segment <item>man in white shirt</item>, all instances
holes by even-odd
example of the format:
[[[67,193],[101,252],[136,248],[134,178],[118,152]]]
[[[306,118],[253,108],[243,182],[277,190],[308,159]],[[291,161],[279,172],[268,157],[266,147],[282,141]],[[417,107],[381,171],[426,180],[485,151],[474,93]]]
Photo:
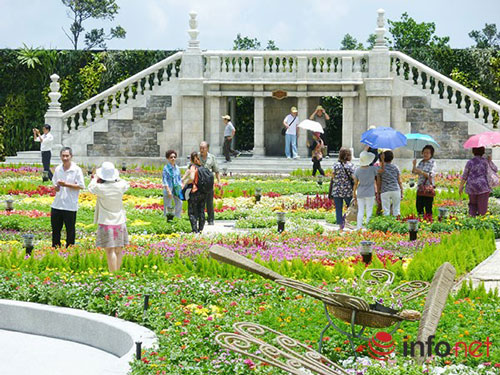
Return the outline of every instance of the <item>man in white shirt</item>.
[[[47,172],[49,180],[52,180],[53,174],[50,168],[51,155],[52,145],[54,140],[52,134],[50,134],[51,126],[46,123],[43,127],[43,134],[41,135],[38,129],[35,128],[33,129],[34,139],[35,142],[40,142],[40,147],[44,172]]]
[[[76,216],[78,208],[78,201],[79,191],[85,187],[84,178],[81,168],[72,162],[72,151],[70,147],[65,147],[60,151],[60,156],[62,163],[56,167],[52,180],[56,190],[56,195],[51,208],[52,246],[61,246],[60,240],[63,223],[66,229],[66,247],[75,244],[75,232]]]
[[[222,117],[225,124],[224,136],[223,153],[227,162],[231,161],[230,155],[236,157],[240,155],[240,153],[235,151],[231,149],[231,143],[236,131],[234,125],[230,122],[231,118],[228,114]]]
[[[297,150],[297,138],[299,134],[299,130],[297,127],[300,121],[298,115],[298,110],[294,105],[291,109],[291,113],[287,115],[283,121],[283,124],[287,130],[285,134],[285,152],[287,159],[298,159],[299,157]],[[291,153],[290,150],[290,144],[291,146]]]

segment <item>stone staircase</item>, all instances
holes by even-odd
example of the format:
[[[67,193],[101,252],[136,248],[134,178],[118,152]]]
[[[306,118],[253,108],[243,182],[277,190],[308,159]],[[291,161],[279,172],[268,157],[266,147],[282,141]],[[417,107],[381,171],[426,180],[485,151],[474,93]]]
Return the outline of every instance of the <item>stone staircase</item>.
[[[163,122],[166,118],[166,110],[171,104],[172,99],[171,96],[165,96],[151,95],[146,100],[146,107],[133,107],[133,114],[131,120],[125,119],[108,119],[108,131],[96,131],[93,135],[93,144],[87,145],[87,155],[91,157],[95,156],[138,157],[160,157],[160,147],[157,141],[157,134],[163,131]]]

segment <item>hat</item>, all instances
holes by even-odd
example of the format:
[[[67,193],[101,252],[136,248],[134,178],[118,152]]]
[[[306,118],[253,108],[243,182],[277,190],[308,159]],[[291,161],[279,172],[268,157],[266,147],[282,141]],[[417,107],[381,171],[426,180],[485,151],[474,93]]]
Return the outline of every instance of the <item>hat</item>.
[[[360,166],[367,166],[374,161],[375,157],[376,156],[372,153],[366,151],[362,151],[360,154],[359,161]]]
[[[114,181],[118,179],[119,175],[119,173],[117,169],[115,169],[114,164],[110,162],[103,162],[100,169],[99,167],[96,172],[97,177],[105,181]]]
[[[225,115],[221,117],[223,118],[221,119],[230,120],[231,120],[231,117],[229,115]]]
[[[292,107],[291,108],[291,112],[294,113],[298,113],[298,111],[296,107],[294,106]]]
[[[319,104],[316,108],[316,111],[320,110],[324,110],[324,108],[320,105]]]

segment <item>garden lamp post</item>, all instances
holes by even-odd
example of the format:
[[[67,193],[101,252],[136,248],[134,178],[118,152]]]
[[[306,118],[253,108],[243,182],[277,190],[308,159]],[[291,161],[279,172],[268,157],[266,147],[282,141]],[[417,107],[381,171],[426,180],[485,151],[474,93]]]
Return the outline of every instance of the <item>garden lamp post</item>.
[[[168,208],[167,206],[167,221],[171,221],[174,217],[174,208],[173,206],[169,206]]]
[[[225,166],[223,169],[222,167],[223,176],[227,176],[227,169]]]
[[[278,233],[280,233],[284,231],[285,227],[285,212],[277,212],[277,221]]]
[[[375,242],[369,241],[361,241],[361,246],[360,253],[362,257],[364,263],[367,265],[371,262],[372,258],[372,247],[374,243]]]
[[[121,165],[121,168],[124,173],[127,169],[126,163],[124,160]]]
[[[142,354],[142,343],[141,341],[137,341],[136,343],[135,341],[136,347],[136,358],[137,360],[141,360]]]
[[[256,202],[260,202],[262,194],[262,192],[261,188],[256,188],[255,191],[255,200]]]
[[[6,206],[6,211],[12,211],[14,209],[13,202],[14,204],[14,200],[10,198],[9,198],[5,200]]]
[[[413,178],[412,177],[409,181],[409,185],[411,188],[414,187],[415,183]]]
[[[448,214],[448,210],[449,211],[447,207],[439,207],[438,210],[439,214],[438,215],[438,220],[441,221],[446,218],[447,218]]]
[[[25,249],[26,255],[30,256],[34,247],[34,235],[30,233],[26,234],[23,234],[22,236]]]
[[[407,220],[409,232],[409,240],[412,241],[416,240],[417,238],[418,227],[419,221],[415,219]]]
[[[45,182],[49,181],[49,175],[48,171],[43,171],[42,174],[42,181]]]

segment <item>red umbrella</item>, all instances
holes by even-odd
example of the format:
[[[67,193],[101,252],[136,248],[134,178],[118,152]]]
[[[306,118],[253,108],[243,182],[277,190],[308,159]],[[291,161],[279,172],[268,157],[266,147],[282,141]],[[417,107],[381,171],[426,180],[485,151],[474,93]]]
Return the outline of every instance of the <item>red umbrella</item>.
[[[500,132],[489,131],[483,133],[477,134],[469,138],[464,144],[464,148],[468,149],[469,148],[485,147],[487,148],[495,146],[500,146]]]

